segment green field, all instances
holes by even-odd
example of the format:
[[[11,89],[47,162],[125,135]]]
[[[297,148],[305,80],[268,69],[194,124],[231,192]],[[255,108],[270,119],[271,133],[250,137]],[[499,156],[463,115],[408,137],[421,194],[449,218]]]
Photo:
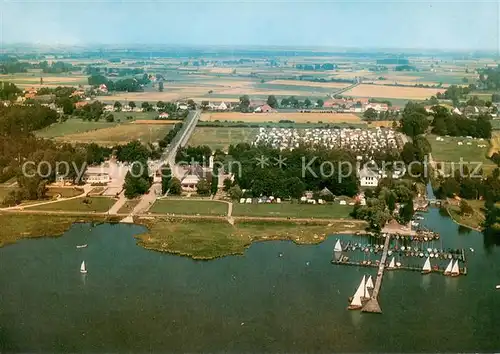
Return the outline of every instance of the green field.
[[[500,119],[493,119],[495,120],[491,120],[492,128],[495,130],[500,130]]]
[[[428,135],[427,138],[432,148],[432,156],[435,161],[459,162],[461,157],[465,161],[481,162],[486,163],[493,163],[486,157],[489,146],[488,140],[468,139],[464,137],[443,137],[444,141],[436,141],[436,135]],[[478,147],[478,145],[487,145],[487,147]],[[462,142],[464,145],[458,145],[458,142]],[[471,145],[467,145],[467,143],[471,143]]]
[[[129,115],[133,118],[130,120],[154,120],[157,116],[158,118],[158,112],[110,112],[114,115],[115,121],[119,120],[122,122],[126,122]]]
[[[352,210],[353,206],[334,204],[322,205],[281,203],[283,204],[233,204],[233,216],[252,216],[275,217],[306,218],[350,218],[349,214]]]
[[[196,127],[187,144],[192,146],[207,145],[213,149],[211,150],[220,149],[226,149],[230,144],[247,143],[251,143],[259,131],[257,128],[237,128],[215,127]]]
[[[66,121],[62,123],[55,123],[48,127],[38,131],[34,133],[39,137],[46,138],[51,138],[65,136],[65,135],[82,133],[116,126],[119,123],[95,122],[84,121],[77,118],[71,118]]]
[[[150,210],[152,213],[188,215],[212,215],[223,216],[227,215],[228,207],[227,203],[208,200],[191,200],[169,199],[162,199],[156,201]]]
[[[33,210],[58,211],[99,212],[107,212],[115,202],[115,200],[111,198],[103,197],[83,197],[70,200],[57,202],[33,207],[26,207],[26,209]],[[84,201],[88,201],[88,203],[84,203]]]

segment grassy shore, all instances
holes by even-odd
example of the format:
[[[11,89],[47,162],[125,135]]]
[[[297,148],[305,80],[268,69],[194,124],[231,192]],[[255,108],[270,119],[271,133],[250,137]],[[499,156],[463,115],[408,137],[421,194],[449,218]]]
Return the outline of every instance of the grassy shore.
[[[338,220],[326,225],[313,222],[307,223],[298,223],[284,220],[275,222],[263,221],[240,221],[233,226],[222,220],[201,220],[173,219],[166,217],[158,217],[154,219],[138,218],[135,222],[144,225],[148,228],[147,232],[137,236],[139,245],[147,249],[187,256],[196,259],[212,259],[225,256],[242,254],[252,242],[268,240],[291,240],[299,244],[314,244],[322,242],[328,234],[339,233],[349,233],[364,230],[367,225],[362,222],[355,222]]]
[[[26,214],[4,213],[0,213],[0,223],[2,226],[2,232],[0,232],[0,247],[8,244],[15,243],[18,239],[53,236],[59,236],[69,229],[74,222],[114,222],[119,220],[113,218],[101,216],[90,216],[86,215],[78,216],[63,216],[36,214]]]
[[[461,215],[459,206],[455,205],[447,204],[446,208],[451,218],[457,223],[475,230],[481,231],[483,229],[482,224],[485,220],[484,209],[484,201],[474,200],[467,200],[467,202],[472,208],[474,212],[470,215]]]
[[[276,217],[307,218],[349,218],[349,214],[352,210],[352,206],[336,204],[320,205],[283,203],[281,204],[234,204],[233,209],[233,216],[253,216]]]
[[[191,200],[169,199],[164,199],[160,200],[157,200],[149,211],[155,213],[165,214],[167,213],[171,214],[190,215],[215,215],[222,216],[227,215],[228,205],[223,202],[208,200]]]
[[[83,197],[79,198],[68,200],[52,203],[30,207],[26,207],[26,209],[33,210],[56,211],[100,212],[107,212],[115,202],[115,200],[111,198],[105,197]]]

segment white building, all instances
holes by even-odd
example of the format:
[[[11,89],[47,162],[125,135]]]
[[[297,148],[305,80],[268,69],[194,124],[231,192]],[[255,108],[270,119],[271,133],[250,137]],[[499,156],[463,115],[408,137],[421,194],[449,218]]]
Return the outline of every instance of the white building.
[[[109,168],[97,167],[88,167],[82,179],[84,183],[93,184],[106,184],[112,181],[109,172]]]
[[[359,171],[359,175],[360,183],[361,187],[377,187],[380,179],[380,177],[377,173],[372,170],[367,168],[368,167],[365,167]]]

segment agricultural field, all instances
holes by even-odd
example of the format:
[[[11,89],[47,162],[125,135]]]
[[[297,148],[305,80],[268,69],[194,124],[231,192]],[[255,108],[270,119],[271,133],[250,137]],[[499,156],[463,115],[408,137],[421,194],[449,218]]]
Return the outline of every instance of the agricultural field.
[[[39,131],[35,132],[36,135],[43,138],[52,138],[65,136],[67,135],[83,133],[91,131],[95,131],[116,126],[120,123],[115,122],[111,123],[105,122],[96,122],[84,121],[78,118],[71,118],[66,121],[61,123],[55,123]]]
[[[133,140],[139,140],[143,142],[154,142],[164,137],[168,132],[172,128],[173,124],[143,124],[125,123],[114,126],[97,130],[60,136],[55,138],[56,140],[74,143],[91,143],[93,142],[105,146],[113,146],[117,144],[125,144]]]
[[[236,121],[261,123],[264,122],[278,122],[281,120],[289,120],[298,123],[303,123],[312,122],[316,123],[320,122],[327,123],[364,123],[359,116],[349,113],[310,113],[290,112],[268,113],[244,113],[236,112],[218,113],[203,113],[201,117],[201,121]]]
[[[196,127],[188,142],[188,145],[195,146],[204,145],[208,145],[212,150],[219,149],[225,150],[230,144],[247,143],[251,143],[254,139],[258,132],[258,128],[216,127]]]
[[[379,85],[361,84],[343,93],[344,96],[363,97],[378,97],[385,98],[408,99],[424,100],[425,99],[435,95],[439,92],[443,92],[446,90],[444,89],[423,88],[411,87],[387,86]]]
[[[272,80],[265,83],[274,85],[297,86],[305,86],[313,88],[322,88],[337,89],[344,88],[350,85],[349,83],[327,82],[318,82],[298,80]]]
[[[114,199],[105,197],[83,197],[69,200],[40,205],[32,207],[27,206],[24,208],[31,210],[58,211],[90,212],[106,212],[114,205],[115,201]]]
[[[35,88],[44,87],[71,86],[86,85],[88,84],[88,77],[81,75],[58,75],[54,74],[34,73],[19,73],[15,74],[5,75],[0,75],[0,81],[7,81],[13,83],[21,88],[37,87]],[[40,76],[43,80],[43,85],[40,85]]]
[[[227,215],[228,207],[227,203],[208,200],[191,200],[169,199],[160,199],[155,202],[149,211],[153,213],[188,215],[212,215],[223,216]]]
[[[288,203],[276,204],[242,204],[234,203],[232,216],[251,216],[274,217],[307,218],[350,218],[349,214],[352,210],[352,206],[336,204],[321,205],[303,204],[292,204]]]

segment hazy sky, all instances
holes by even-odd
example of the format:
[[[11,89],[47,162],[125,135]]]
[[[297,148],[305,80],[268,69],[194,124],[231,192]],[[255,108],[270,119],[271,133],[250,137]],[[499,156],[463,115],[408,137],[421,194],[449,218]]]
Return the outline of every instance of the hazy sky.
[[[441,1],[431,2],[415,1],[308,1],[304,0],[270,1],[247,0],[243,1],[126,1],[76,1],[66,0],[52,1],[36,0],[30,1],[0,0],[1,26],[0,37],[3,43],[22,42],[48,44],[126,44],[141,43],[145,44],[216,45],[270,45],[301,46],[468,49],[499,49],[499,6],[497,1],[483,2]]]

